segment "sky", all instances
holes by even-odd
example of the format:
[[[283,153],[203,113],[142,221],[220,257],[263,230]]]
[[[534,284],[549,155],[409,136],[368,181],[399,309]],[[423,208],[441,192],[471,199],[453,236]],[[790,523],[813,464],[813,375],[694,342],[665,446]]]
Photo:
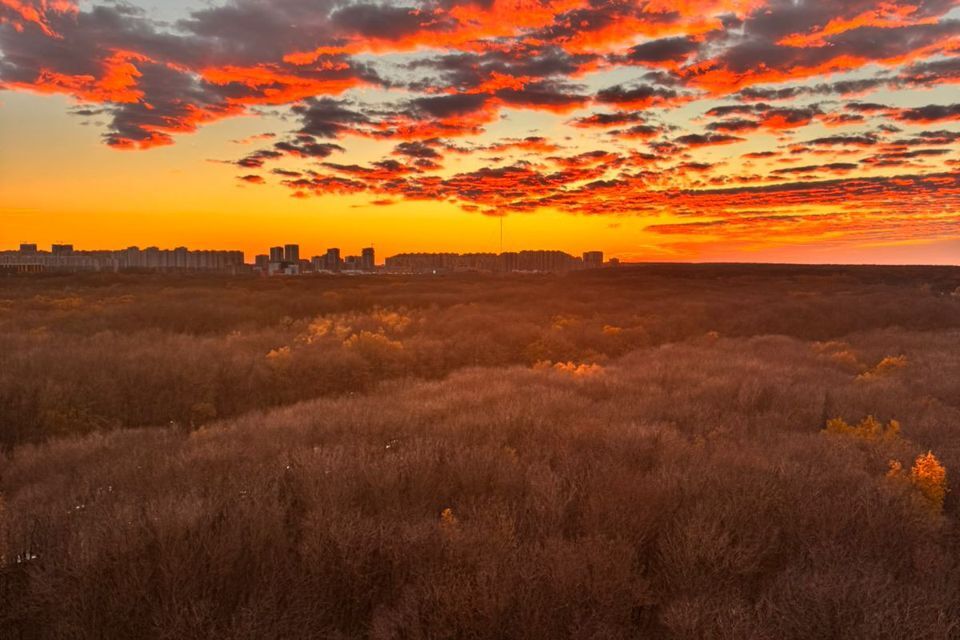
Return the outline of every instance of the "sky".
[[[299,241],[306,257],[337,245],[350,254],[372,244],[381,256],[407,251],[600,250],[627,261],[835,262],[960,264],[960,3],[956,0],[649,0],[448,0],[377,2],[358,0],[0,0],[0,251],[25,242],[70,242],[82,249],[142,246],[242,249],[249,259],[273,245]]]

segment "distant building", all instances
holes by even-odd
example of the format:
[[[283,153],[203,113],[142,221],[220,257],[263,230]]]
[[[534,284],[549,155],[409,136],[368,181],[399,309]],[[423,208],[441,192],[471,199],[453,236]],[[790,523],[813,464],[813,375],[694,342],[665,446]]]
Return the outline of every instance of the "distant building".
[[[178,269],[191,270],[239,272],[245,268],[243,252],[239,251],[191,251],[184,247],[165,251],[153,246],[143,250],[135,246],[120,250],[77,251],[69,244],[52,245],[50,252],[38,251],[35,244],[24,244],[19,251],[0,251],[0,265],[7,272],[62,271],[116,271],[134,269],[169,270]]]
[[[270,260],[270,256],[266,254],[260,254],[255,256],[254,267],[258,269],[263,272],[267,272],[269,267]]]
[[[173,250],[175,262],[175,267],[179,269],[184,269],[188,268],[188,251],[186,247],[178,247]]]
[[[326,269],[330,271],[339,271],[341,268],[340,248],[329,248],[326,253],[325,262]]]
[[[520,251],[517,256],[517,262],[516,271],[549,273],[554,272],[565,272],[578,267],[582,262],[570,255],[560,251]]]
[[[500,254],[498,262],[500,267],[499,271],[512,272],[518,270],[518,264],[519,254],[516,252],[506,252]]]
[[[361,269],[365,271],[374,271],[376,266],[375,261],[375,249],[371,247],[362,249],[361,256]]]
[[[584,261],[561,251],[522,251],[520,252],[506,252],[501,254],[487,253],[458,254],[452,253],[410,253],[387,257],[385,267],[388,271],[411,273],[475,272],[563,272],[581,268]]]
[[[322,256],[313,256],[310,261],[311,268],[315,272],[317,272],[325,270],[325,258]]]
[[[294,264],[299,265],[300,259],[299,244],[288,244],[284,246],[283,255],[284,253],[283,261]]]
[[[603,266],[604,260],[604,255],[602,251],[589,251],[583,253],[582,258],[584,268],[599,268]]]
[[[279,263],[284,261],[284,247],[280,246],[271,247],[269,251],[269,261],[272,263]]]

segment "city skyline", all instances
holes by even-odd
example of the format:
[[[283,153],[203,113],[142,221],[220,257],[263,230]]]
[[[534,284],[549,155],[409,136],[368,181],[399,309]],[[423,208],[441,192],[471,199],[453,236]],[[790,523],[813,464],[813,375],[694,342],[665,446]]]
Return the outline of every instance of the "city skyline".
[[[587,243],[628,261],[703,261],[823,263],[960,263],[960,105],[955,94],[960,71],[960,8],[951,0],[828,2],[824,0],[708,0],[678,4],[646,0],[496,0],[492,2],[413,0],[383,4],[297,0],[137,0],[119,5],[102,0],[0,0],[0,248],[26,241],[124,245],[234,246],[251,256],[262,243],[297,236],[303,245],[368,246],[375,237],[382,251],[497,251],[501,224],[506,228],[504,248],[543,246],[574,252]]]
[[[459,253],[447,252],[404,252],[384,257],[383,263],[377,263],[375,247],[363,247],[358,254],[344,255],[339,247],[329,247],[319,255],[301,254],[299,243],[289,243],[269,247],[268,252],[255,254],[252,261],[247,260],[243,252],[235,250],[197,250],[182,246],[170,248],[132,246],[119,249],[80,249],[71,244],[52,244],[47,251],[37,243],[21,243],[17,250],[0,250],[0,273],[26,274],[47,272],[118,271],[201,271],[230,273],[236,275],[253,273],[265,276],[295,276],[316,273],[378,273],[503,272],[528,272],[551,273],[615,266],[622,264],[618,258],[613,257],[605,261],[604,251],[588,250],[577,256],[559,250],[529,249],[514,251]]]
[[[322,250],[302,250],[303,245],[299,242],[270,245],[255,250],[251,253],[237,249],[192,247],[185,244],[177,244],[169,246],[161,246],[157,244],[119,246],[111,248],[103,247],[85,247],[69,242],[56,242],[45,245],[39,242],[25,241],[9,247],[0,246],[0,253],[37,253],[41,254],[76,253],[119,252],[130,250],[148,251],[155,250],[170,252],[181,250],[192,252],[222,252],[243,254],[245,263],[253,264],[256,258],[264,257],[272,259],[277,256],[276,251],[281,251],[276,261],[293,261],[297,259],[306,260],[334,251],[342,253],[340,246],[328,246]],[[392,255],[400,255],[413,253],[426,254],[461,254],[465,255],[483,253],[496,255],[520,251],[561,251],[560,249],[539,247],[539,248],[528,247],[514,251],[458,252],[435,251],[399,251]],[[370,247],[360,247],[356,255],[375,251],[376,245],[372,243]],[[604,250],[588,249],[580,252],[586,254],[598,253],[605,256]],[[293,259],[287,257],[288,247],[297,253],[298,257]]]

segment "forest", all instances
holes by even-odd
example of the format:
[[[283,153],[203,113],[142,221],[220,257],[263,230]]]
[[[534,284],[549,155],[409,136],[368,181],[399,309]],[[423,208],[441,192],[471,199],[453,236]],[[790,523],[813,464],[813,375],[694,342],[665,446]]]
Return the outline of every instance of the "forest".
[[[955,638],[960,636],[960,499],[955,494],[960,465],[960,268],[652,264],[560,274],[257,278],[138,273],[0,277],[0,634],[20,640],[54,638],[609,639],[630,638]]]

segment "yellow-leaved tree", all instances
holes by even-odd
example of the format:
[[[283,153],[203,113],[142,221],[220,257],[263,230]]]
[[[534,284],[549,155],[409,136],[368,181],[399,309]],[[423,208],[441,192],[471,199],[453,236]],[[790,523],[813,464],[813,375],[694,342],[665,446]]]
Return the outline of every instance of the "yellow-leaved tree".
[[[942,512],[948,487],[946,470],[933,453],[929,450],[927,454],[918,455],[908,475],[899,460],[890,460],[887,478],[900,482],[906,482],[919,492],[936,514]],[[902,438],[900,425],[895,419],[885,425],[870,414],[857,424],[848,424],[841,418],[828,419],[824,432],[828,434],[843,436],[872,443],[881,443],[890,445],[901,444],[910,444]]]
[[[930,503],[932,508],[938,512],[942,511],[947,490],[946,470],[931,451],[917,457],[910,473],[910,481]]]
[[[872,442],[879,441],[893,441],[900,437],[900,424],[895,420],[891,420],[886,426],[871,415],[868,416],[855,425],[850,425],[841,418],[832,419],[827,421],[825,431],[832,434],[848,436]]]

